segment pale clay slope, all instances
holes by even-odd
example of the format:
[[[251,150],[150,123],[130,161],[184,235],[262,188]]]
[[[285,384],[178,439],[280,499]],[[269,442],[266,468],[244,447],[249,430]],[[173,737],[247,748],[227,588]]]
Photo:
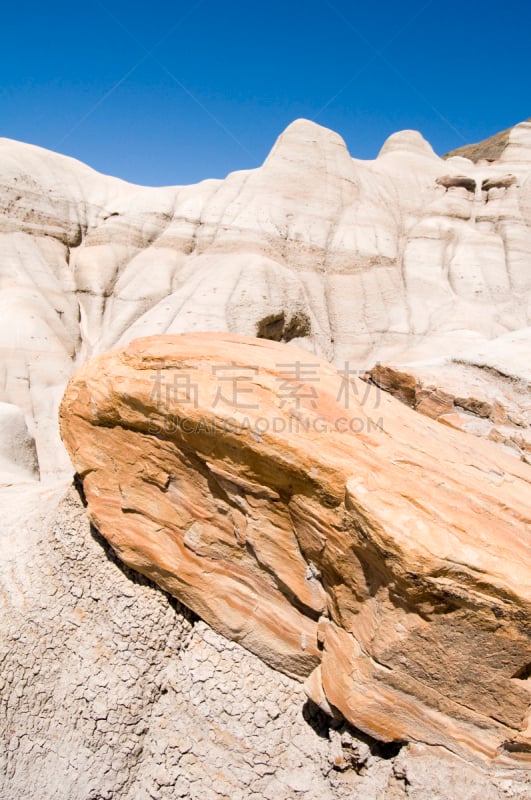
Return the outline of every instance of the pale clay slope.
[[[284,131],[261,168],[187,187],[143,188],[104,176],[75,161],[29,145],[0,139],[0,351],[0,401],[23,408],[31,436],[35,436],[41,476],[66,475],[71,469],[58,438],[55,412],[71,370],[92,355],[145,334],[222,329],[254,336],[265,319],[282,336],[339,364],[369,367],[377,361],[397,363],[457,354],[464,348],[483,348],[488,340],[529,326],[531,314],[531,123],[523,123],[511,130],[509,143],[498,162],[472,162],[461,157],[440,160],[420,134],[409,130],[391,136],[374,162],[352,159],[339,135],[301,119]],[[506,365],[511,357],[504,347],[500,357]]]

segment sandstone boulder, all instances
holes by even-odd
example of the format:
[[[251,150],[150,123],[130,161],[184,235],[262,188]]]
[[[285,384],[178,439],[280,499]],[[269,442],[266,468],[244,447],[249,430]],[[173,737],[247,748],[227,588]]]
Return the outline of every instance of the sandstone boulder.
[[[217,333],[146,338],[87,362],[70,381],[61,406],[61,434],[82,483],[90,519],[125,563],[157,582],[225,636],[237,641],[276,668],[305,682],[310,697],[332,714],[341,714],[357,727],[379,740],[422,742],[488,761],[521,766],[529,757],[529,621],[531,578],[529,466],[499,451],[494,445],[454,431],[418,414],[347,369],[339,371],[306,352],[278,343]]]

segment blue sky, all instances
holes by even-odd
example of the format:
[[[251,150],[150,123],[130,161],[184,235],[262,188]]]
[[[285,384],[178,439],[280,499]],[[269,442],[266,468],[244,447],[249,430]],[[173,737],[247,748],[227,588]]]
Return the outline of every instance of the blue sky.
[[[3,4],[0,34],[0,135],[35,144],[76,157],[101,171],[135,182],[153,185],[188,183],[261,164],[280,132],[294,119],[305,116],[341,133],[354,157],[373,158],[389,133],[405,128],[418,128],[439,153],[485,137],[531,116],[531,3],[522,1],[406,0],[373,4],[342,0],[271,0],[266,3],[208,0],[132,2],[105,0],[85,3],[48,1]]]

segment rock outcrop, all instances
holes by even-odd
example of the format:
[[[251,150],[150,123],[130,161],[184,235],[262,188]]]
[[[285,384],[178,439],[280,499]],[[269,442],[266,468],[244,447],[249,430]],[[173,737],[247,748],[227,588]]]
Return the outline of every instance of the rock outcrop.
[[[122,560],[182,601],[217,630],[281,671],[303,681],[312,700],[330,713],[339,714],[370,736],[385,742],[418,742],[506,766],[524,765],[529,760],[529,621],[531,578],[529,466],[499,451],[494,445],[449,429],[415,412],[348,371],[338,372],[312,355],[275,342],[216,334],[149,337],[90,361],[71,379],[61,406],[61,433],[83,486],[90,518]]]
[[[493,162],[502,160],[516,161],[523,155],[524,160],[531,161],[531,151],[528,138],[531,125],[531,118],[524,122],[500,132],[482,141],[461,147],[448,153],[444,158],[450,158],[456,156],[466,158],[476,163],[480,161]]]
[[[470,348],[461,352],[458,357],[418,363],[398,365],[378,364],[368,371],[367,378],[419,412],[446,425],[494,442],[531,464],[531,370],[529,364],[531,349],[531,329],[527,328],[492,341],[480,349]]]
[[[308,121],[298,119],[280,137],[262,167],[188,187],[144,188],[104,176],[73,160],[27,145],[0,139],[0,364],[0,401],[19,406],[25,413],[30,436],[35,439],[41,476],[68,475],[69,463],[60,443],[56,423],[57,407],[69,374],[86,359],[109,348],[150,334],[221,330],[292,341],[341,366],[347,361],[360,367],[455,355],[465,348],[531,325],[531,125],[525,122],[514,128],[498,161],[472,161],[459,156],[442,161],[418,132],[407,131],[391,135],[375,161],[353,160],[340,136]]]

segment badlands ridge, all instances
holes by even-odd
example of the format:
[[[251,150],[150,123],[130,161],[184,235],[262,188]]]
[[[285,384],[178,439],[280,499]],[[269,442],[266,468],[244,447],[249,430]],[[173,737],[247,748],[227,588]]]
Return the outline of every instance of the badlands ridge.
[[[59,440],[56,422],[58,404],[69,374],[90,357],[144,335],[219,330],[293,342],[340,366],[347,362],[360,370],[382,364],[454,359],[470,364],[462,390],[466,399],[469,386],[491,405],[494,398],[482,396],[482,367],[510,373],[499,395],[529,378],[529,329],[531,313],[531,122],[513,127],[497,160],[440,159],[419,133],[408,131],[391,135],[375,161],[353,160],[339,135],[302,119],[282,133],[262,167],[187,187],[144,188],[98,174],[77,161],[10,140],[0,140],[0,253],[0,337],[2,402],[21,408],[35,442],[41,476],[66,475],[71,468]],[[508,400],[519,438],[527,425],[518,395]],[[16,409],[0,407],[8,430]],[[514,430],[494,433],[502,440],[514,438]],[[509,335],[495,350],[491,340]],[[28,473],[26,455],[19,467]]]
[[[353,159],[338,134],[299,119],[281,135],[262,167],[185,187],[145,188],[99,174],[78,162],[29,145],[0,139],[0,506],[4,560],[0,573],[5,639],[1,649],[5,747],[0,757],[8,796],[82,800],[158,798],[379,798],[523,798],[531,748],[529,707],[530,529],[531,121],[524,122],[490,140],[439,158],[418,132],[391,135],[373,162]],[[297,743],[271,745],[266,734],[247,747],[248,731],[288,735],[287,709],[301,707],[300,684],[311,701],[307,717],[332,750],[290,721]],[[261,698],[251,725],[240,708],[224,717],[233,690],[227,677],[245,669],[247,696]],[[74,473],[93,533],[73,494],[64,492]],[[218,633],[199,622],[170,598],[176,598]],[[151,613],[161,628],[149,639]],[[211,764],[208,747],[219,748]]]

